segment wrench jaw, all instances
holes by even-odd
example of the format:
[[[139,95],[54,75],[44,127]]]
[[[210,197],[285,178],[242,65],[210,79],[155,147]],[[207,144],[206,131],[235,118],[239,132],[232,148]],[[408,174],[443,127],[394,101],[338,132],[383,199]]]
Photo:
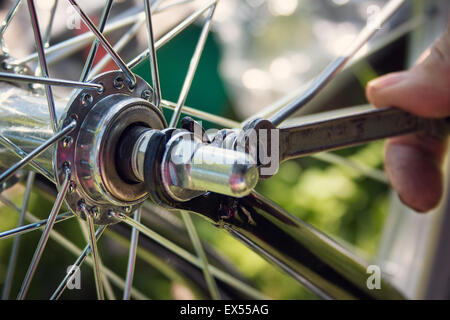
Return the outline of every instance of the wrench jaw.
[[[256,161],[247,153],[233,150],[228,150],[209,142],[206,138],[185,129],[167,129],[162,131],[156,130],[148,130],[142,134],[133,148],[132,156],[133,170],[136,179],[142,180],[145,184],[152,200],[158,204],[172,205],[176,202],[184,202],[209,192],[213,192],[232,197],[242,197],[248,195],[255,187],[259,178]]]
[[[441,139],[448,135],[450,127],[450,119],[430,119],[422,118],[396,108],[375,109],[370,106],[365,107],[355,107],[317,114],[300,118],[288,120],[286,125],[276,128],[269,120],[256,119],[247,124],[236,137],[232,147],[236,149],[236,145],[243,145],[248,152],[256,154],[260,178],[268,178],[278,172],[272,168],[278,168],[278,164],[285,161],[302,157],[317,153],[350,147],[376,140],[418,132],[426,132]],[[250,146],[248,137],[253,134],[256,138]]]

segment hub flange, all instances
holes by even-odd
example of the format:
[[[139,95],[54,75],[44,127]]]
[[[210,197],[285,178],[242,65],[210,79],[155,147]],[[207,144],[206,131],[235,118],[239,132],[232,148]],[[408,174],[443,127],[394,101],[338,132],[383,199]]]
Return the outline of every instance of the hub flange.
[[[117,147],[122,136],[130,128],[134,126],[146,127],[161,130],[168,126],[161,112],[153,104],[152,88],[141,78],[137,77],[135,86],[130,88],[124,80],[124,75],[116,70],[101,75],[92,81],[103,85],[103,90],[99,91],[87,90],[80,90],[75,92],[61,121],[61,128],[68,124],[73,118],[77,120],[77,128],[58,143],[55,149],[55,159],[54,163],[58,185],[64,180],[63,166],[68,165],[72,172],[69,190],[65,199],[66,203],[70,210],[84,219],[83,205],[92,213],[96,224],[110,224],[118,222],[109,216],[110,211],[122,212],[128,214],[137,208],[137,204],[145,200],[148,194],[142,182],[132,181],[121,175],[117,167],[118,152]]]

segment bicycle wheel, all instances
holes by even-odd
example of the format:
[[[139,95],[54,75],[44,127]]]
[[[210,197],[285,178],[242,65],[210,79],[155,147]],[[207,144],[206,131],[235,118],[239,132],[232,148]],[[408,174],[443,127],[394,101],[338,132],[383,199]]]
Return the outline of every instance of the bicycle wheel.
[[[114,297],[108,279],[124,286],[124,298],[130,298],[139,234],[143,234],[201,270],[211,298],[225,297],[217,282],[237,289],[254,298],[264,298],[235,274],[230,274],[211,264],[188,213],[194,212],[226,230],[253,250],[323,298],[403,298],[403,294],[382,278],[382,290],[372,291],[366,285],[366,263],[308,225],[301,222],[252,191],[260,177],[274,175],[276,170],[253,153],[263,147],[251,143],[250,133],[270,130],[279,134],[279,150],[279,160],[283,161],[325,150],[330,150],[395,135],[444,126],[443,122],[426,120],[395,110],[351,110],[345,115],[333,116],[313,122],[276,127],[310,101],[338,72],[375,32],[377,27],[369,24],[352,47],[325,70],[305,94],[293,100],[275,113],[271,109],[268,119],[256,118],[242,125],[234,121],[186,107],[186,100],[211,27],[212,20],[218,1],[205,2],[156,40],[153,31],[153,16],[188,2],[147,1],[120,14],[108,25],[114,1],[106,1],[98,27],[75,0],[67,1],[89,31],[49,47],[50,33],[58,2],[50,8],[50,21],[43,35],[34,0],[28,0],[27,4],[37,52],[20,59],[13,58],[2,39],[4,73],[0,74],[3,97],[0,143],[8,150],[1,159],[1,166],[7,168],[0,176],[0,182],[10,186],[24,177],[20,170],[28,166],[55,184],[58,191],[48,219],[26,228],[31,229],[46,225],[19,290],[18,299],[25,298],[49,238],[53,235],[69,249],[70,243],[52,230],[55,223],[76,216],[82,223],[88,243],[83,250],[75,250],[79,257],[50,298],[58,298],[75,276],[80,265],[86,260],[92,264],[97,298]],[[201,17],[205,16],[177,103],[162,100],[156,51]],[[140,222],[140,208],[147,199],[170,210],[180,210],[195,254],[157,233]],[[129,261],[125,281],[119,281],[116,275],[103,266],[97,245],[98,238],[119,221],[132,227]],[[90,48],[78,81],[50,78],[48,66],[91,43]],[[149,47],[128,63],[118,54],[145,24]],[[240,131],[221,130],[210,140],[198,123],[188,117],[181,120],[181,128],[176,129],[183,113],[217,124],[222,128],[240,128]],[[35,173],[28,173],[23,207],[18,209],[22,220],[25,216]],[[380,14],[380,22],[386,21],[405,1],[392,0]],[[0,31],[3,35],[23,1],[17,0],[12,6]],[[113,47],[105,35],[124,27],[128,27]],[[59,99],[54,93],[54,86],[70,87],[74,91]],[[101,72],[111,58],[120,70]],[[2,237],[9,237],[23,232],[23,227],[2,233]],[[101,46],[107,54],[94,65],[96,54]],[[301,144],[310,133],[312,127],[318,135],[308,143]],[[151,77],[142,78],[138,73],[147,64]],[[167,123],[162,109],[174,110]],[[342,132],[341,128],[350,126],[359,120],[355,129]],[[13,271],[17,253],[14,248],[10,266]],[[58,214],[64,203],[70,213]],[[8,82],[21,82],[33,85],[13,86]],[[29,65],[39,62],[33,74]],[[144,297],[134,289],[135,297]],[[11,271],[5,289],[12,279]]]

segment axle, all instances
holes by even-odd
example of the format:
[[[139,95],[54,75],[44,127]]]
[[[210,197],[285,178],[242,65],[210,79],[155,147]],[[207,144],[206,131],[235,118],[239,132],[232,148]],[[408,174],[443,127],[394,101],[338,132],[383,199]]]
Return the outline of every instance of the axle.
[[[70,189],[66,196],[66,204],[75,213],[84,218],[86,210],[92,213],[97,224],[107,224],[115,222],[109,215],[110,211],[130,213],[149,197],[161,204],[186,201],[210,191],[234,197],[244,197],[253,190],[258,180],[258,172],[256,163],[251,156],[244,152],[228,150],[204,141],[186,129],[168,129],[161,111],[153,105],[152,87],[138,77],[134,87],[128,87],[121,73],[114,71],[102,75],[92,81],[93,86],[101,85],[104,90],[81,89],[75,92],[69,101],[62,99],[55,99],[60,131],[70,122],[76,121],[75,129],[69,133],[34,160],[38,165],[38,171],[50,173],[50,178],[58,184],[64,180],[65,168],[69,168],[71,172]],[[17,154],[28,154],[54,135],[48,114],[48,107],[44,97],[35,95],[29,90],[5,83],[0,83],[0,112],[2,116],[0,120],[0,167],[2,172],[20,160]]]

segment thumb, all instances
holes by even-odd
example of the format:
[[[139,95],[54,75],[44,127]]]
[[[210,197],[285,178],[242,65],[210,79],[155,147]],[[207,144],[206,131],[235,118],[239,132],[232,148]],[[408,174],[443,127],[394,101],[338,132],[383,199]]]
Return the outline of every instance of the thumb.
[[[377,107],[383,107],[394,106],[423,117],[439,118],[450,116],[450,23],[446,30],[443,34],[422,56],[416,64],[409,71],[397,72],[386,75],[369,82],[366,91],[367,97],[370,102]]]
[[[438,118],[450,116],[450,24],[444,33],[424,54],[410,70],[386,75],[370,82],[366,89],[367,99],[377,107],[383,107],[394,106],[423,117]],[[446,140],[440,140],[426,133],[412,134],[388,139],[385,157],[385,167],[389,180],[403,202],[410,207],[420,212],[425,212],[438,205],[443,193],[443,182],[441,168],[446,150]]]

